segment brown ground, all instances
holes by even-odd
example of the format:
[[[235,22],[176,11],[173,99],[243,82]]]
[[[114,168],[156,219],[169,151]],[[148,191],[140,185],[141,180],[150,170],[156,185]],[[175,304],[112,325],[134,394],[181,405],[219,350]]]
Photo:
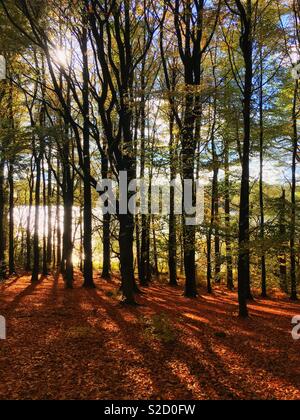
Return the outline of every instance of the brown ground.
[[[181,290],[153,284],[139,300],[144,306],[132,308],[122,306],[110,292],[116,286],[97,279],[98,290],[88,291],[81,289],[79,279],[75,290],[65,291],[61,279],[48,278],[36,285],[31,285],[29,277],[23,276],[0,285],[0,314],[8,318],[8,339],[0,342],[0,399],[300,399],[300,342],[293,341],[291,335],[291,318],[300,312],[300,306],[283,300],[258,300],[250,306],[251,318],[245,321],[237,318],[236,295],[219,288],[212,297],[204,294],[197,301],[183,298]],[[141,321],[142,317],[151,317],[155,313],[166,314],[178,334],[173,342],[167,343],[155,336],[145,333],[145,324]]]

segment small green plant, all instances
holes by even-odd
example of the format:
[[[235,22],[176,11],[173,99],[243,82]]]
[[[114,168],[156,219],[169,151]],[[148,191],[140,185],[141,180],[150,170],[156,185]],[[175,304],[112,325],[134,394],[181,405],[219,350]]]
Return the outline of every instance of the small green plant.
[[[150,317],[142,317],[141,321],[144,328],[144,333],[147,338],[157,338],[162,342],[166,344],[170,344],[176,341],[177,337],[177,332],[174,328],[169,318],[164,312],[160,314],[156,314]]]
[[[67,338],[76,339],[82,339],[86,338],[93,337],[97,334],[96,333],[95,329],[89,326],[79,326],[77,327],[72,327],[66,332],[66,336]]]
[[[119,289],[114,289],[116,290],[112,290],[108,291],[105,293],[107,297],[112,298],[116,300],[121,300],[122,298],[122,294]]]

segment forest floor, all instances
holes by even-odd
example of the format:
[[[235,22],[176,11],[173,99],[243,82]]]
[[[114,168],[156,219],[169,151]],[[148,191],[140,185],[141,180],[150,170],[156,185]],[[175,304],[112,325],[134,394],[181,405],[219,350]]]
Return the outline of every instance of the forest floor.
[[[0,399],[237,399],[300,399],[300,341],[294,341],[291,336],[291,318],[300,312],[300,306],[285,300],[272,299],[266,300],[258,299],[250,305],[251,316],[247,321],[237,318],[236,294],[219,287],[211,297],[204,292],[196,301],[183,298],[181,289],[154,284],[146,290],[146,294],[138,297],[141,306],[133,308],[121,305],[117,298],[115,282],[109,283],[97,278],[97,290],[85,290],[81,288],[81,278],[77,278],[74,290],[64,290],[63,279],[50,277],[34,285],[30,284],[30,277],[25,276],[7,281],[0,285],[0,314],[7,318],[7,340],[0,340]]]

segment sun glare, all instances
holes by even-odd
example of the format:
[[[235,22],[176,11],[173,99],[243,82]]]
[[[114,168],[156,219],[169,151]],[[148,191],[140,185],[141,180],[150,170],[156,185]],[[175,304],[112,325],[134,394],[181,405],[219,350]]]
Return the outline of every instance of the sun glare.
[[[69,62],[69,55],[67,51],[59,48],[58,48],[53,51],[53,58],[57,64],[61,65],[62,66],[67,66]]]

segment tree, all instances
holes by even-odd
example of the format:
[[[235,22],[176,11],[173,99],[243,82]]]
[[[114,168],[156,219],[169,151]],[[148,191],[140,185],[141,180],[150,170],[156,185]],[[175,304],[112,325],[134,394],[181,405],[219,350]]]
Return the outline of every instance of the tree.
[[[212,39],[218,19],[220,1],[214,11],[216,16],[211,33],[208,34],[206,40],[204,40],[203,24],[204,12],[204,2],[192,1],[184,1],[176,0],[174,6],[171,2],[167,1],[167,5],[173,14],[177,46],[184,70],[184,80],[185,86],[183,110],[183,116],[178,121],[180,130],[181,146],[181,154],[182,180],[191,180],[193,193],[193,205],[196,201],[195,192],[195,159],[197,144],[197,137],[201,107],[201,98],[199,92],[201,81],[201,74],[202,70],[201,66],[203,57]],[[185,209],[183,217],[183,228],[184,260],[186,280],[185,287],[185,295],[188,297],[197,297],[195,256],[196,256],[195,238],[196,234],[195,226],[190,226],[188,222],[189,215]],[[187,190],[184,182],[183,187],[183,198]]]
[[[250,176],[249,172],[251,137],[251,107],[253,91],[253,6],[251,0],[247,0],[245,5],[239,0],[235,0],[235,9],[226,0],[226,3],[232,13],[238,17],[240,21],[240,47],[243,55],[245,70],[243,84],[241,87],[243,98],[243,113],[244,135],[242,158],[242,168],[239,223],[239,247],[238,270],[239,313],[241,317],[248,317],[247,303],[247,299],[251,297],[250,286],[250,231],[250,207],[249,203],[250,191]]]

